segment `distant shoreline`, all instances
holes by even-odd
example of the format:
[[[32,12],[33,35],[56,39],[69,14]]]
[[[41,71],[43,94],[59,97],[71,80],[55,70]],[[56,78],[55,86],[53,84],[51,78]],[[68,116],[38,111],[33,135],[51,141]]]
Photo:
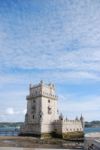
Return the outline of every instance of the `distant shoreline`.
[[[17,128],[13,126],[14,127],[10,127],[6,126],[7,127],[0,127],[0,136],[17,136],[20,132],[20,128]],[[100,127],[87,127],[85,128],[84,129],[84,133],[86,134],[92,132],[100,132]]]
[[[24,122],[0,122],[0,128],[3,127],[9,127],[20,128],[21,124],[22,126]],[[99,129],[100,125],[100,121],[92,121],[90,122],[86,121],[85,124],[85,128],[97,128],[98,127]]]

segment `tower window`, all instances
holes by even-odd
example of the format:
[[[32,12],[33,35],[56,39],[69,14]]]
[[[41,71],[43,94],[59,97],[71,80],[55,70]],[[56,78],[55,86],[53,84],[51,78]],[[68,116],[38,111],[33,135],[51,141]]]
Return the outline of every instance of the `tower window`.
[[[32,113],[35,113],[36,112],[36,108],[33,104],[32,109]]]
[[[48,100],[48,103],[50,103],[50,100]]]
[[[51,114],[52,112],[51,107],[48,106],[48,114]]]
[[[34,120],[34,116],[33,114],[33,118]]]

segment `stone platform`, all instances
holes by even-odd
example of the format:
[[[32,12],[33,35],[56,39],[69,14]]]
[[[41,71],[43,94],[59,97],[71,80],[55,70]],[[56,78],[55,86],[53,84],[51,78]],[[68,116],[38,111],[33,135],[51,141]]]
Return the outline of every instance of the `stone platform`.
[[[36,149],[38,150],[38,149],[42,150],[40,149],[53,149],[51,150],[56,149],[74,149],[74,148],[76,149],[80,147],[81,150],[81,146],[82,148],[84,143],[80,143],[76,141],[75,143],[73,140],[73,142],[60,139],[45,139],[30,137],[25,137],[15,136],[17,137],[11,136],[3,136],[5,137],[0,137],[0,150],[6,150],[6,149],[10,150],[10,149],[12,150],[12,146],[14,150],[16,149],[17,150],[17,149],[20,150],[30,150],[34,149],[32,150]]]
[[[0,150],[44,150],[44,149],[41,148],[15,148],[15,147],[0,147]],[[79,149],[59,149],[59,150],[79,150]],[[57,150],[57,149],[45,149],[45,150]],[[81,149],[80,149],[81,150]]]

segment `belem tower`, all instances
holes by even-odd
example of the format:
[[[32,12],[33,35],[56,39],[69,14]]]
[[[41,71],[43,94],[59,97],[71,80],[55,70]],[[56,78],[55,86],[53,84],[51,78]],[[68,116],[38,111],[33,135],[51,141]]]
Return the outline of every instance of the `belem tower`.
[[[47,135],[54,133],[61,136],[69,133],[78,132],[83,133],[84,129],[84,119],[81,115],[80,119],[76,118],[75,120],[68,120],[67,118],[65,119],[64,120],[63,115],[59,115],[57,105],[58,98],[56,95],[55,88],[54,84],[45,84],[42,80],[39,84],[35,85],[30,85],[29,90],[29,95],[26,97],[27,101],[27,112],[25,116],[25,121],[23,126],[22,126],[20,131],[21,135],[32,135],[36,136]],[[67,110],[67,107],[66,108]]]

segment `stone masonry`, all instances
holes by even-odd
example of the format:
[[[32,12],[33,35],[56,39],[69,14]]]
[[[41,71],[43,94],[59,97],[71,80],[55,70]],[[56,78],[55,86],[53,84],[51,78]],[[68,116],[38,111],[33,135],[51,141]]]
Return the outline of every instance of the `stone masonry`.
[[[50,134],[54,132],[58,134],[58,135],[62,135],[64,133],[81,132],[83,132],[84,128],[84,119],[81,115],[80,119],[76,118],[77,119],[73,120],[64,119],[62,114],[59,117],[57,105],[58,98],[56,95],[55,88],[54,84],[44,84],[42,80],[38,85],[30,85],[29,91],[29,95],[26,97],[27,101],[27,112],[25,116],[25,120],[24,124],[21,128],[21,129],[20,133],[23,135],[29,135],[40,136],[44,134]]]

